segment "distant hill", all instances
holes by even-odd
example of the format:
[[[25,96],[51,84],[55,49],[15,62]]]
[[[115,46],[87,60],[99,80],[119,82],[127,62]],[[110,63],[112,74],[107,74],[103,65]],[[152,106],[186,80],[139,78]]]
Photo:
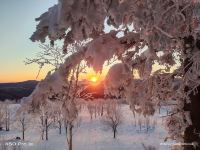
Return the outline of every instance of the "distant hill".
[[[4,101],[5,99],[16,100],[23,98],[21,97],[26,97],[30,95],[35,88],[39,81],[31,80],[27,81],[14,83],[0,83],[0,101]],[[84,93],[91,93],[94,99],[95,98],[103,98],[104,96],[104,91],[103,82],[99,83],[98,85],[94,85],[89,81],[82,81],[80,82],[84,82],[84,83],[87,87],[84,91]]]
[[[36,86],[38,82],[39,81],[32,80],[27,81],[14,83],[0,83],[0,100],[2,101],[6,99],[19,99],[23,97],[29,96],[32,92]]]

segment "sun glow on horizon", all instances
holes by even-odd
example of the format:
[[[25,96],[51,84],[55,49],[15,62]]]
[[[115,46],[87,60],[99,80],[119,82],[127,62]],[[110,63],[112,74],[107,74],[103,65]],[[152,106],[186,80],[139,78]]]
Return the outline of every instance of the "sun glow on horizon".
[[[95,83],[98,81],[98,77],[97,76],[93,76],[90,78],[90,82],[91,81]]]
[[[92,68],[88,67],[85,72],[80,74],[80,78],[78,79],[82,80],[86,80],[88,81],[93,85],[95,85],[99,83],[104,80],[105,77],[108,71],[107,67],[104,68],[100,74],[98,71],[98,73],[93,70]]]

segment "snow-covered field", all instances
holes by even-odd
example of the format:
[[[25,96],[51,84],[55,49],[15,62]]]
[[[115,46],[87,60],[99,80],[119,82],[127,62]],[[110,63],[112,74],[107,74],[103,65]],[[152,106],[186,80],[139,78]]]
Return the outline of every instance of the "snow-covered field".
[[[147,133],[147,129],[144,124],[145,118],[136,114],[136,117],[134,118],[133,114],[130,110],[128,105],[122,105],[123,120],[122,124],[118,128],[117,138],[115,139],[113,138],[113,134],[111,129],[103,123],[101,115],[96,118],[90,119],[90,116],[86,106],[83,108],[80,114],[79,120],[79,126],[74,128],[73,141],[73,149],[76,150],[144,150],[143,144],[148,146],[149,145],[153,146],[160,150],[167,150],[171,149],[168,146],[160,145],[160,143],[163,143],[166,136],[167,136],[167,132],[164,126],[164,123],[161,117],[161,114],[165,116],[166,112],[163,108],[160,115],[157,111],[154,116],[150,117],[150,126]],[[25,134],[25,139],[26,145],[20,147],[24,150],[67,150],[67,142],[64,128],[62,129],[62,133],[60,136],[58,128],[52,127],[49,132],[49,141],[41,140],[37,122],[32,122],[32,127],[31,125]],[[19,129],[17,129],[16,125],[12,124],[10,132],[4,131],[0,131],[0,136],[1,140],[12,139],[18,136],[21,137],[21,133]],[[143,123],[141,130],[141,132],[138,123],[139,117]]]

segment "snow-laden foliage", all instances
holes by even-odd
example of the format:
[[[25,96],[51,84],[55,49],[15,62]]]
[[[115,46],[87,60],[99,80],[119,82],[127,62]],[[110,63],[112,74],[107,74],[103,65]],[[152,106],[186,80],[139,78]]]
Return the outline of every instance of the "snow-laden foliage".
[[[64,63],[53,73],[48,75],[37,87],[30,98],[34,101],[41,101],[53,93],[61,92],[63,86],[69,85],[68,78],[72,69],[84,59],[87,61],[88,65],[93,67],[97,71],[101,71],[105,61],[110,59],[115,55],[123,64],[117,64],[112,67],[107,76],[106,92],[118,95],[124,96],[127,100],[133,110],[146,115],[152,114],[157,104],[161,101],[173,100],[177,103],[172,112],[173,112],[168,123],[169,130],[173,138],[180,139],[185,128],[191,123],[189,115],[183,111],[184,100],[188,97],[184,90],[185,85],[191,88],[190,93],[194,91],[199,85],[199,65],[200,59],[198,50],[190,50],[195,48],[190,45],[185,43],[185,37],[193,36],[193,44],[199,39],[199,35],[200,26],[199,22],[200,12],[200,5],[198,0],[104,0],[97,0],[93,1],[85,0],[59,0],[58,4],[52,7],[46,12],[36,19],[39,23],[35,32],[32,36],[30,40],[44,42],[47,37],[53,42],[59,39],[64,39],[63,48],[63,52],[68,52],[68,46],[75,42],[90,39],[90,42],[86,43],[75,52],[67,57]],[[175,53],[180,55],[180,68],[172,74],[165,74],[176,62],[176,58]],[[152,66],[156,61],[161,64],[166,66],[166,71],[158,71],[153,74]],[[107,20],[107,24],[115,27],[117,31],[108,33],[104,33],[105,18]],[[140,80],[135,80],[132,74],[133,69],[139,70]],[[184,59],[189,59],[191,63],[189,68],[183,64]],[[123,34],[120,38],[115,35],[120,32]],[[128,25],[132,25],[133,30],[129,30]],[[180,124],[183,126],[177,130]],[[162,51],[162,55],[158,54]]]
[[[86,52],[85,57],[88,62],[88,64],[92,66],[96,71],[102,70],[102,67],[105,61],[111,59],[115,53],[119,55],[123,53],[124,51],[124,47],[119,41],[116,36],[116,33],[118,32],[113,32],[108,34],[103,35],[98,38],[97,38],[88,44]]]
[[[105,80],[105,83],[106,87],[105,85],[106,91],[105,89],[105,94],[107,94],[111,93],[116,96],[120,96],[120,89],[129,85],[131,80],[133,79],[133,77],[130,70],[129,69],[127,65],[122,63],[118,63],[118,64],[113,65],[110,69]],[[106,93],[107,92],[109,93]]]
[[[163,0],[144,0],[140,1],[136,0],[118,0],[114,1],[110,0],[93,1],[73,0],[67,1],[63,0],[59,0],[59,3],[51,8],[35,20],[40,22],[37,27],[37,31],[33,35],[31,38],[34,42],[39,40],[43,42],[47,36],[52,40],[56,40],[64,37],[66,43],[73,43],[73,41],[86,39],[89,38],[94,38],[102,34],[104,27],[104,21],[107,16],[107,20],[108,24],[112,25],[117,28],[123,23],[125,29],[127,24],[133,23],[133,25],[135,32],[140,33],[142,38],[149,46],[152,51],[157,50],[171,49],[173,44],[174,47],[177,40],[177,38],[186,36],[190,34],[189,28],[192,27],[195,32],[198,26],[197,22],[194,18],[198,18],[198,5],[199,5],[196,1],[186,0],[176,0],[178,1],[170,0],[169,1]]]

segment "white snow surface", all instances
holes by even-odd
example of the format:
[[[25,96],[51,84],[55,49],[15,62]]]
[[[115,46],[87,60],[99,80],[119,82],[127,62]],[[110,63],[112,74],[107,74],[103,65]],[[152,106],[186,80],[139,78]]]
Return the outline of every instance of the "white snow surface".
[[[144,150],[142,144],[143,142],[146,146],[150,145],[155,147],[159,150],[170,150],[169,146],[164,145],[160,145],[160,143],[164,143],[164,140],[167,135],[167,132],[164,126],[164,121],[161,116],[166,114],[166,110],[161,108],[161,115],[157,111],[154,116],[150,117],[150,123],[156,121],[157,123],[154,129],[152,127],[147,134],[146,127],[143,125],[141,132],[138,125],[135,126],[135,120],[138,122],[139,117],[143,120],[145,118],[136,114],[135,119],[134,117],[128,105],[123,104],[121,108],[123,116],[123,120],[122,124],[118,128],[117,138],[113,140],[113,135],[112,130],[102,123],[102,117],[100,116],[91,120],[87,107],[83,108],[80,114],[80,125],[78,128],[74,128],[73,141],[73,150]],[[49,132],[49,141],[42,141],[40,137],[39,128],[38,130],[38,125],[35,121],[25,133],[25,141],[23,141],[28,143],[28,145],[22,147],[23,150],[67,150],[67,145],[65,132],[63,127],[62,129],[62,133],[60,136],[57,128],[52,127]],[[5,131],[0,131],[0,140],[4,139],[5,140],[11,140],[18,136],[22,136],[20,130],[16,128],[13,123],[9,132]]]

